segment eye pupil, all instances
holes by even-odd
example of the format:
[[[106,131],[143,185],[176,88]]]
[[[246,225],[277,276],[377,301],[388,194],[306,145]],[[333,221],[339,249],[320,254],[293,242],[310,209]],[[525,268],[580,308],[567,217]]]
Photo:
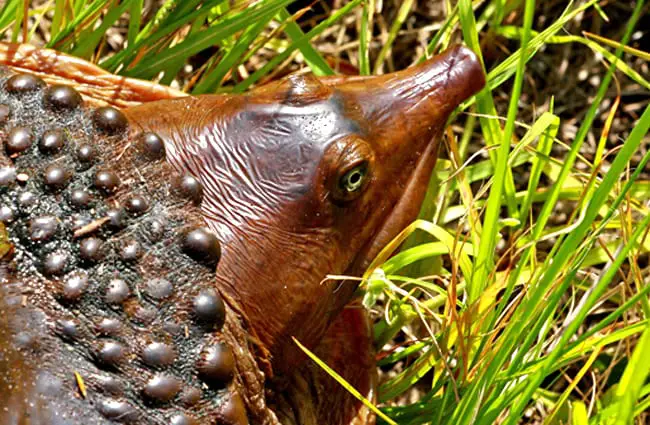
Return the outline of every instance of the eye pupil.
[[[365,175],[365,166],[359,166],[345,174],[342,183],[344,190],[348,192],[354,192],[360,189],[363,184],[363,180]]]

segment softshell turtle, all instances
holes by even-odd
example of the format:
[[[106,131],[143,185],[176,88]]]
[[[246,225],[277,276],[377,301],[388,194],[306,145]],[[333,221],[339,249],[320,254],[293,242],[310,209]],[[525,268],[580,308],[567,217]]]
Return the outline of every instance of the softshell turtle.
[[[24,45],[0,44],[0,114],[0,231],[0,423],[37,425],[154,424],[329,424],[374,424],[373,415],[304,355],[291,338],[295,338],[317,354],[368,398],[374,399],[375,369],[366,313],[352,303],[356,282],[322,282],[327,274],[360,275],[382,247],[415,218],[437,156],[439,136],[452,109],[485,85],[482,67],[473,52],[459,45],[410,69],[382,76],[318,78],[296,74],[240,95],[187,96],[166,87],[107,74],[89,63],[49,50]]]

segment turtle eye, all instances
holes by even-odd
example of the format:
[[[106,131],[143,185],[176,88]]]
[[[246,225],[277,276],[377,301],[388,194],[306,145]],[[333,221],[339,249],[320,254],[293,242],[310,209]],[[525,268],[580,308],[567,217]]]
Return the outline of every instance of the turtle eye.
[[[334,201],[338,203],[346,203],[355,200],[363,193],[365,188],[368,186],[368,182],[371,178],[370,166],[368,160],[363,160],[362,162],[358,162],[339,171],[335,186],[333,189],[332,193]]]
[[[374,177],[374,153],[369,143],[356,136],[348,136],[339,140],[332,145],[328,154],[328,165],[326,169],[326,184],[330,199],[339,206],[343,206],[360,197],[366,191]]]
[[[341,176],[339,183],[339,187],[341,191],[348,194],[352,194],[356,192],[361,190],[364,185],[367,174],[368,169],[368,165],[366,161],[354,167]]]

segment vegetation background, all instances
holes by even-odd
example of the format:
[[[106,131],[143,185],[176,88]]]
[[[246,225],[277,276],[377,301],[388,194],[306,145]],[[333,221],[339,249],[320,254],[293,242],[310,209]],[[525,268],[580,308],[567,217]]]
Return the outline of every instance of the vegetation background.
[[[377,393],[382,422],[405,424],[650,424],[650,254],[650,136],[650,15],[650,6],[641,0],[564,1],[560,0],[299,0],[2,0],[0,7],[0,39],[51,47],[89,60],[112,72],[168,84],[190,93],[237,92],[293,72],[313,72],[318,75],[383,73],[406,67],[461,41],[480,54],[488,75],[488,88],[458,108],[445,135],[444,148],[419,219],[388,246],[365,276],[360,292],[374,319],[381,384]]]

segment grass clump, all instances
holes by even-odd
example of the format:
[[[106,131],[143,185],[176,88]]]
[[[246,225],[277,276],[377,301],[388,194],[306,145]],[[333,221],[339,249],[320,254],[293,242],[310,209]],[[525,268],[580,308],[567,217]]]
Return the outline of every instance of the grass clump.
[[[146,10],[142,0],[52,0],[24,9],[22,0],[8,0],[0,10],[0,27],[4,40],[27,40],[92,60],[110,72],[172,84],[190,93],[237,92],[304,67],[319,75],[385,72],[415,63],[461,40],[481,56],[488,76],[488,87],[458,109],[445,136],[446,155],[438,162],[420,218],[386,247],[366,273],[361,289],[365,305],[373,311],[381,381],[377,403],[382,413],[380,422],[406,424],[642,424],[650,421],[650,321],[650,262],[650,167],[648,54],[639,47],[650,35],[640,22],[648,13],[646,2],[538,1],[469,0],[424,2],[324,1],[306,4],[290,0],[242,1],[205,0],[163,1],[157,11]]]

